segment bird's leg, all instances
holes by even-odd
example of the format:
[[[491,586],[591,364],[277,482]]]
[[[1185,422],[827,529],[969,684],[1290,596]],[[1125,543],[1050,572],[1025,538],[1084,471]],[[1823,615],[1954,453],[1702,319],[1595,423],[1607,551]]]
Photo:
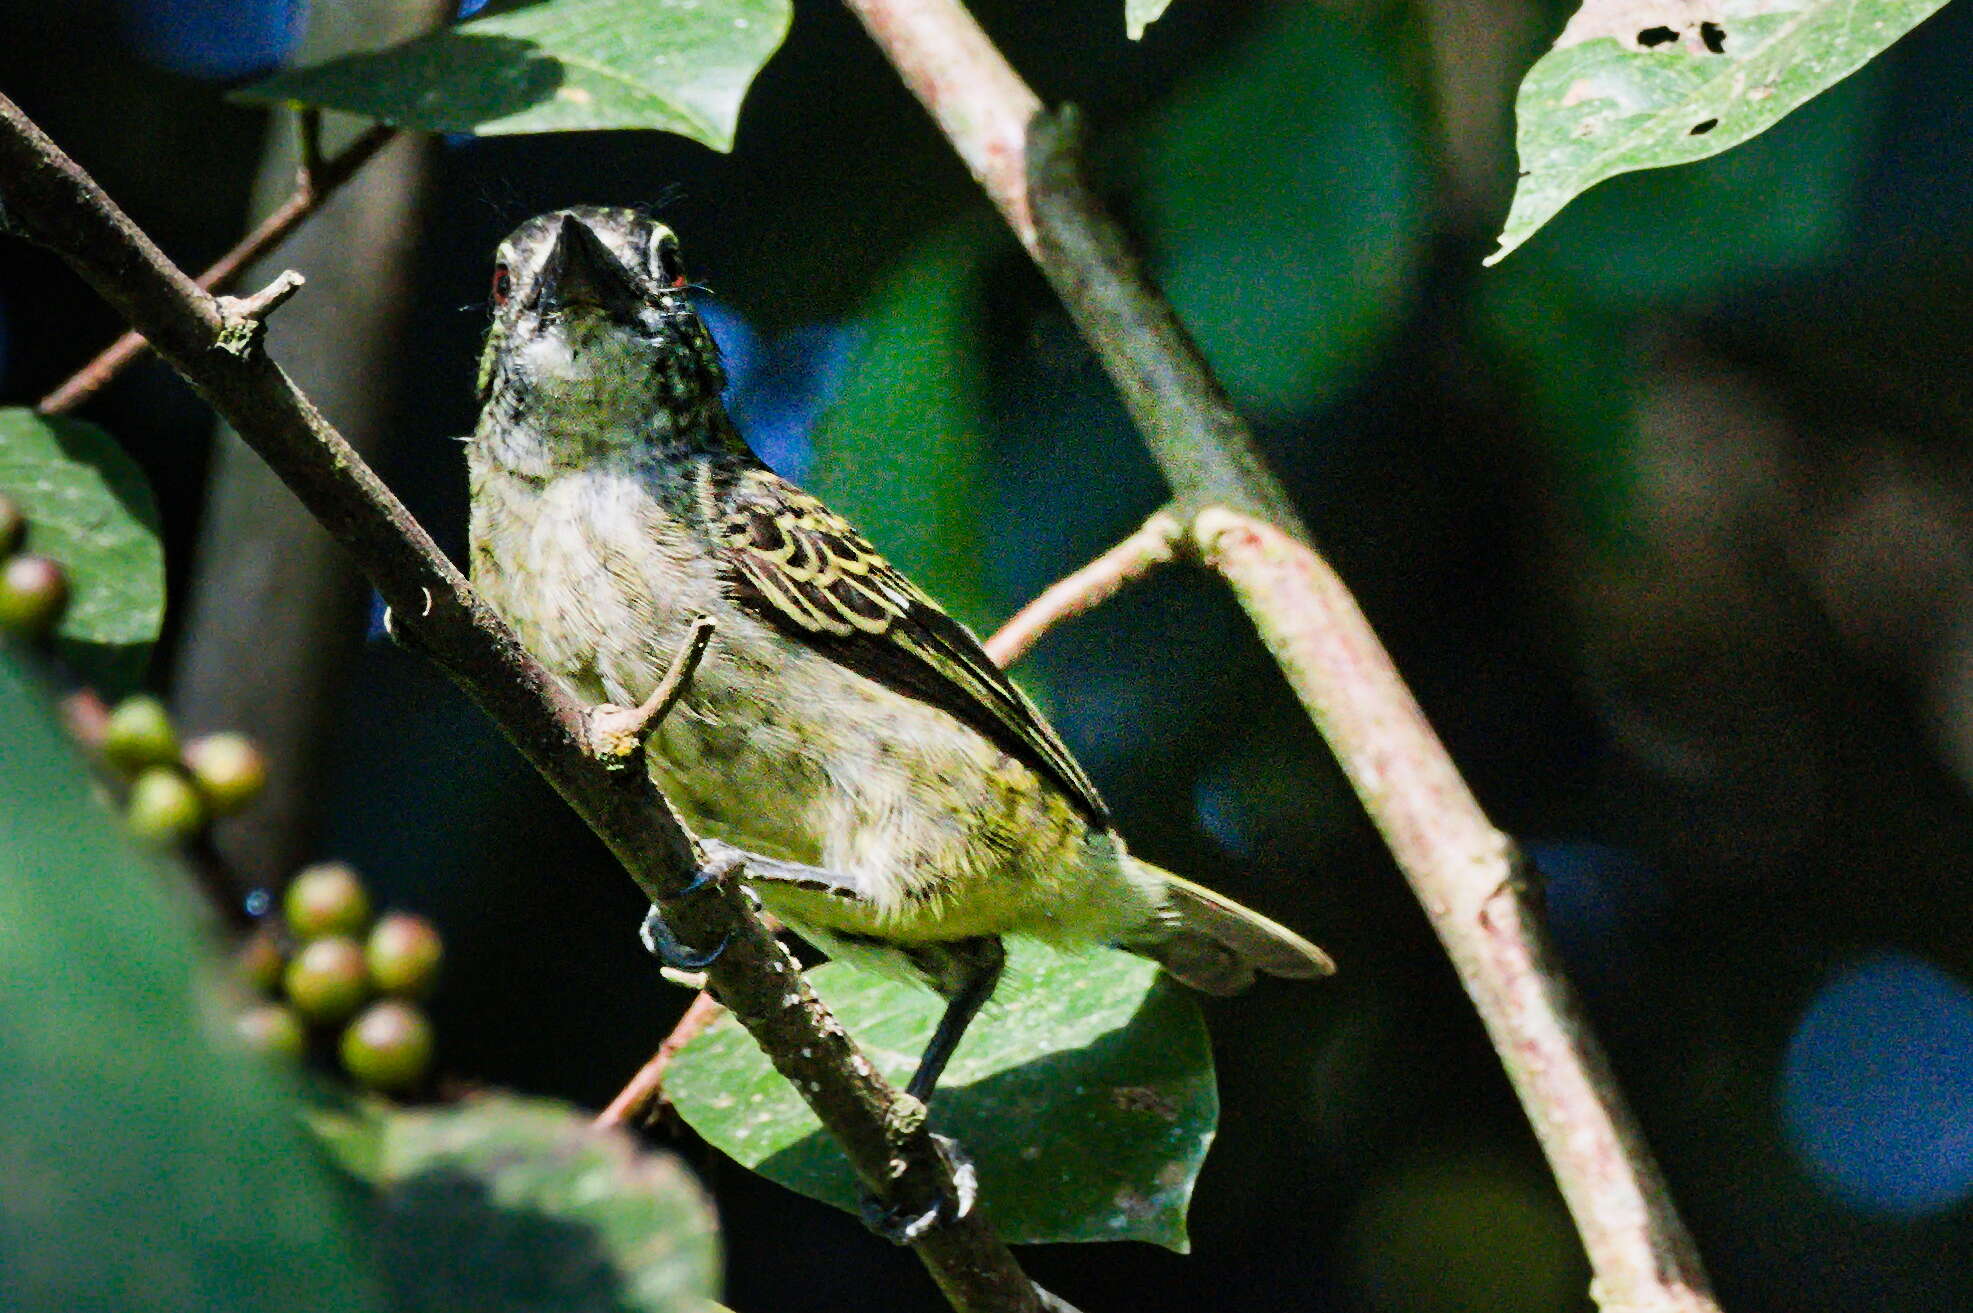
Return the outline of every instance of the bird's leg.
[[[748,880],[783,885],[808,891],[824,893],[853,901],[867,901],[869,892],[858,877],[825,869],[763,856],[717,840],[701,839],[701,846],[710,858],[716,855],[735,863],[744,863]]]
[[[993,993],[1004,969],[1005,951],[999,938],[988,936],[912,947],[906,951],[949,1002],[906,1092],[923,1103],[928,1103],[946,1066],[970,1024]],[[956,1192],[914,1215],[866,1194],[860,1211],[865,1224],[879,1235],[898,1244],[908,1244],[933,1226],[966,1216],[978,1191],[975,1168],[955,1140],[934,1134],[934,1140],[951,1169]]]
[[[945,1068],[973,1019],[995,991],[1005,964],[1005,950],[998,938],[989,936],[930,946],[939,950],[935,962],[926,970],[947,1000],[946,1009],[906,1090],[910,1095],[928,1104]]]
[[[865,897],[862,885],[852,876],[758,855],[712,838],[699,840],[706,862],[690,883],[669,901],[673,901],[699,891],[737,869],[743,869],[747,880],[782,884],[859,901]],[[682,972],[699,971],[716,959],[726,942],[709,951],[693,950],[680,942],[665,919],[661,905],[653,904],[641,926],[640,937],[646,948],[666,966]]]
[[[651,730],[660,724],[685,691],[712,638],[716,623],[711,616],[699,615],[694,621],[652,694],[636,708],[626,708],[607,703],[596,704],[587,710],[590,752],[613,768],[622,768],[633,761]]]

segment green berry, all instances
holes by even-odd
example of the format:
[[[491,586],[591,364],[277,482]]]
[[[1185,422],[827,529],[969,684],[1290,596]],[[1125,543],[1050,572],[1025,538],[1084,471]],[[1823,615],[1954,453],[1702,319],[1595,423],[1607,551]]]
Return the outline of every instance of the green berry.
[[[259,795],[266,782],[267,771],[265,759],[253,741],[243,734],[227,732],[208,735],[194,740],[184,747],[183,762],[211,806],[215,815],[230,815],[241,810]]]
[[[18,550],[24,538],[26,529],[26,516],[15,501],[0,494],[0,556],[10,555]]]
[[[272,993],[280,988],[286,963],[276,936],[268,929],[263,928],[252,932],[240,945],[234,957],[236,976],[249,988],[265,993]]]
[[[338,1023],[356,1012],[369,995],[369,984],[362,948],[352,939],[341,935],[316,939],[306,944],[285,969],[284,986],[291,1005],[309,1021],[326,1024]]]
[[[236,1020],[237,1030],[253,1049],[298,1061],[305,1053],[306,1039],[303,1025],[293,1010],[281,1004],[269,1003],[253,1007],[240,1014]]]
[[[10,556],[0,566],[0,630],[31,639],[43,637],[53,629],[66,607],[69,596],[68,581],[60,565],[48,557],[31,554]]]
[[[297,874],[284,895],[283,909],[289,928],[299,938],[310,939],[331,935],[356,936],[369,924],[371,913],[370,900],[361,880],[353,868],[344,863],[327,862],[313,865]]]
[[[185,776],[172,766],[153,766],[142,771],[133,782],[126,806],[126,822],[133,833],[145,842],[161,846],[170,846],[190,838],[206,823],[207,813],[203,799]]]
[[[427,993],[435,979],[443,953],[442,940],[436,928],[427,920],[414,914],[394,912],[381,918],[371,932],[366,947],[366,955],[372,982],[381,993],[409,997],[420,997]]]
[[[370,1007],[344,1030],[339,1047],[342,1063],[351,1077],[366,1087],[389,1092],[400,1092],[419,1084],[431,1064],[434,1036],[428,1019],[415,1005],[388,999]]]
[[[134,774],[148,767],[177,763],[179,755],[178,739],[166,708],[157,698],[142,693],[124,699],[111,711],[102,742],[103,753],[112,764],[127,773]]]

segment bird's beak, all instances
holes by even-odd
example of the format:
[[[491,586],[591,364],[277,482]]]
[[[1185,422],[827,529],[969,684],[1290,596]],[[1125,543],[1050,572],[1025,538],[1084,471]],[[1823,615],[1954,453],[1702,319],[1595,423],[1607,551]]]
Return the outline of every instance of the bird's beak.
[[[644,297],[630,273],[587,225],[572,215],[561,216],[555,241],[534,289],[534,310],[546,314],[574,307],[591,307],[617,318],[628,318],[642,305]]]

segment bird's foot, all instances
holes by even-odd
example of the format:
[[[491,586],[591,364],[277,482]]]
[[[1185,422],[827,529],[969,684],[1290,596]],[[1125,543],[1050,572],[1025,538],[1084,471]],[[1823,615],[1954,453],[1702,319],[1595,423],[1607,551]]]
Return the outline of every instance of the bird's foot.
[[[861,1201],[860,1214],[866,1226],[877,1235],[898,1245],[909,1245],[934,1228],[966,1217],[973,1209],[978,1195],[977,1172],[971,1159],[954,1139],[933,1133],[932,1140],[949,1167],[954,1184],[954,1194],[939,1197],[929,1208],[916,1209],[887,1202],[866,1191]]]
[[[640,938],[646,949],[666,967],[676,972],[698,972],[711,965],[725,949],[731,938],[731,932],[710,950],[693,950],[678,939],[665,917],[662,904],[653,903],[640,928]],[[691,881],[666,902],[674,902],[716,885],[734,870],[744,865],[745,853],[717,841],[701,841],[706,860]],[[747,894],[757,909],[758,899],[748,889]]]

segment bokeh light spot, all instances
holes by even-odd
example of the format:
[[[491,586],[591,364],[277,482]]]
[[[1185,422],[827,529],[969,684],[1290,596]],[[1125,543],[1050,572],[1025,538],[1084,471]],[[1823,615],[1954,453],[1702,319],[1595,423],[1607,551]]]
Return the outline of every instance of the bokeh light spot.
[[[1780,1111],[1790,1146],[1829,1189],[1856,1208],[1906,1216],[1951,1207],[1973,1189],[1973,988],[1918,957],[1904,953],[1881,953],[1850,966],[1827,981],[1806,1008],[1788,1047],[1781,1076]]]
[[[206,79],[229,80],[267,72],[286,60],[299,44],[307,14],[307,0],[120,0],[117,10],[125,39],[143,59],[177,74]]]

